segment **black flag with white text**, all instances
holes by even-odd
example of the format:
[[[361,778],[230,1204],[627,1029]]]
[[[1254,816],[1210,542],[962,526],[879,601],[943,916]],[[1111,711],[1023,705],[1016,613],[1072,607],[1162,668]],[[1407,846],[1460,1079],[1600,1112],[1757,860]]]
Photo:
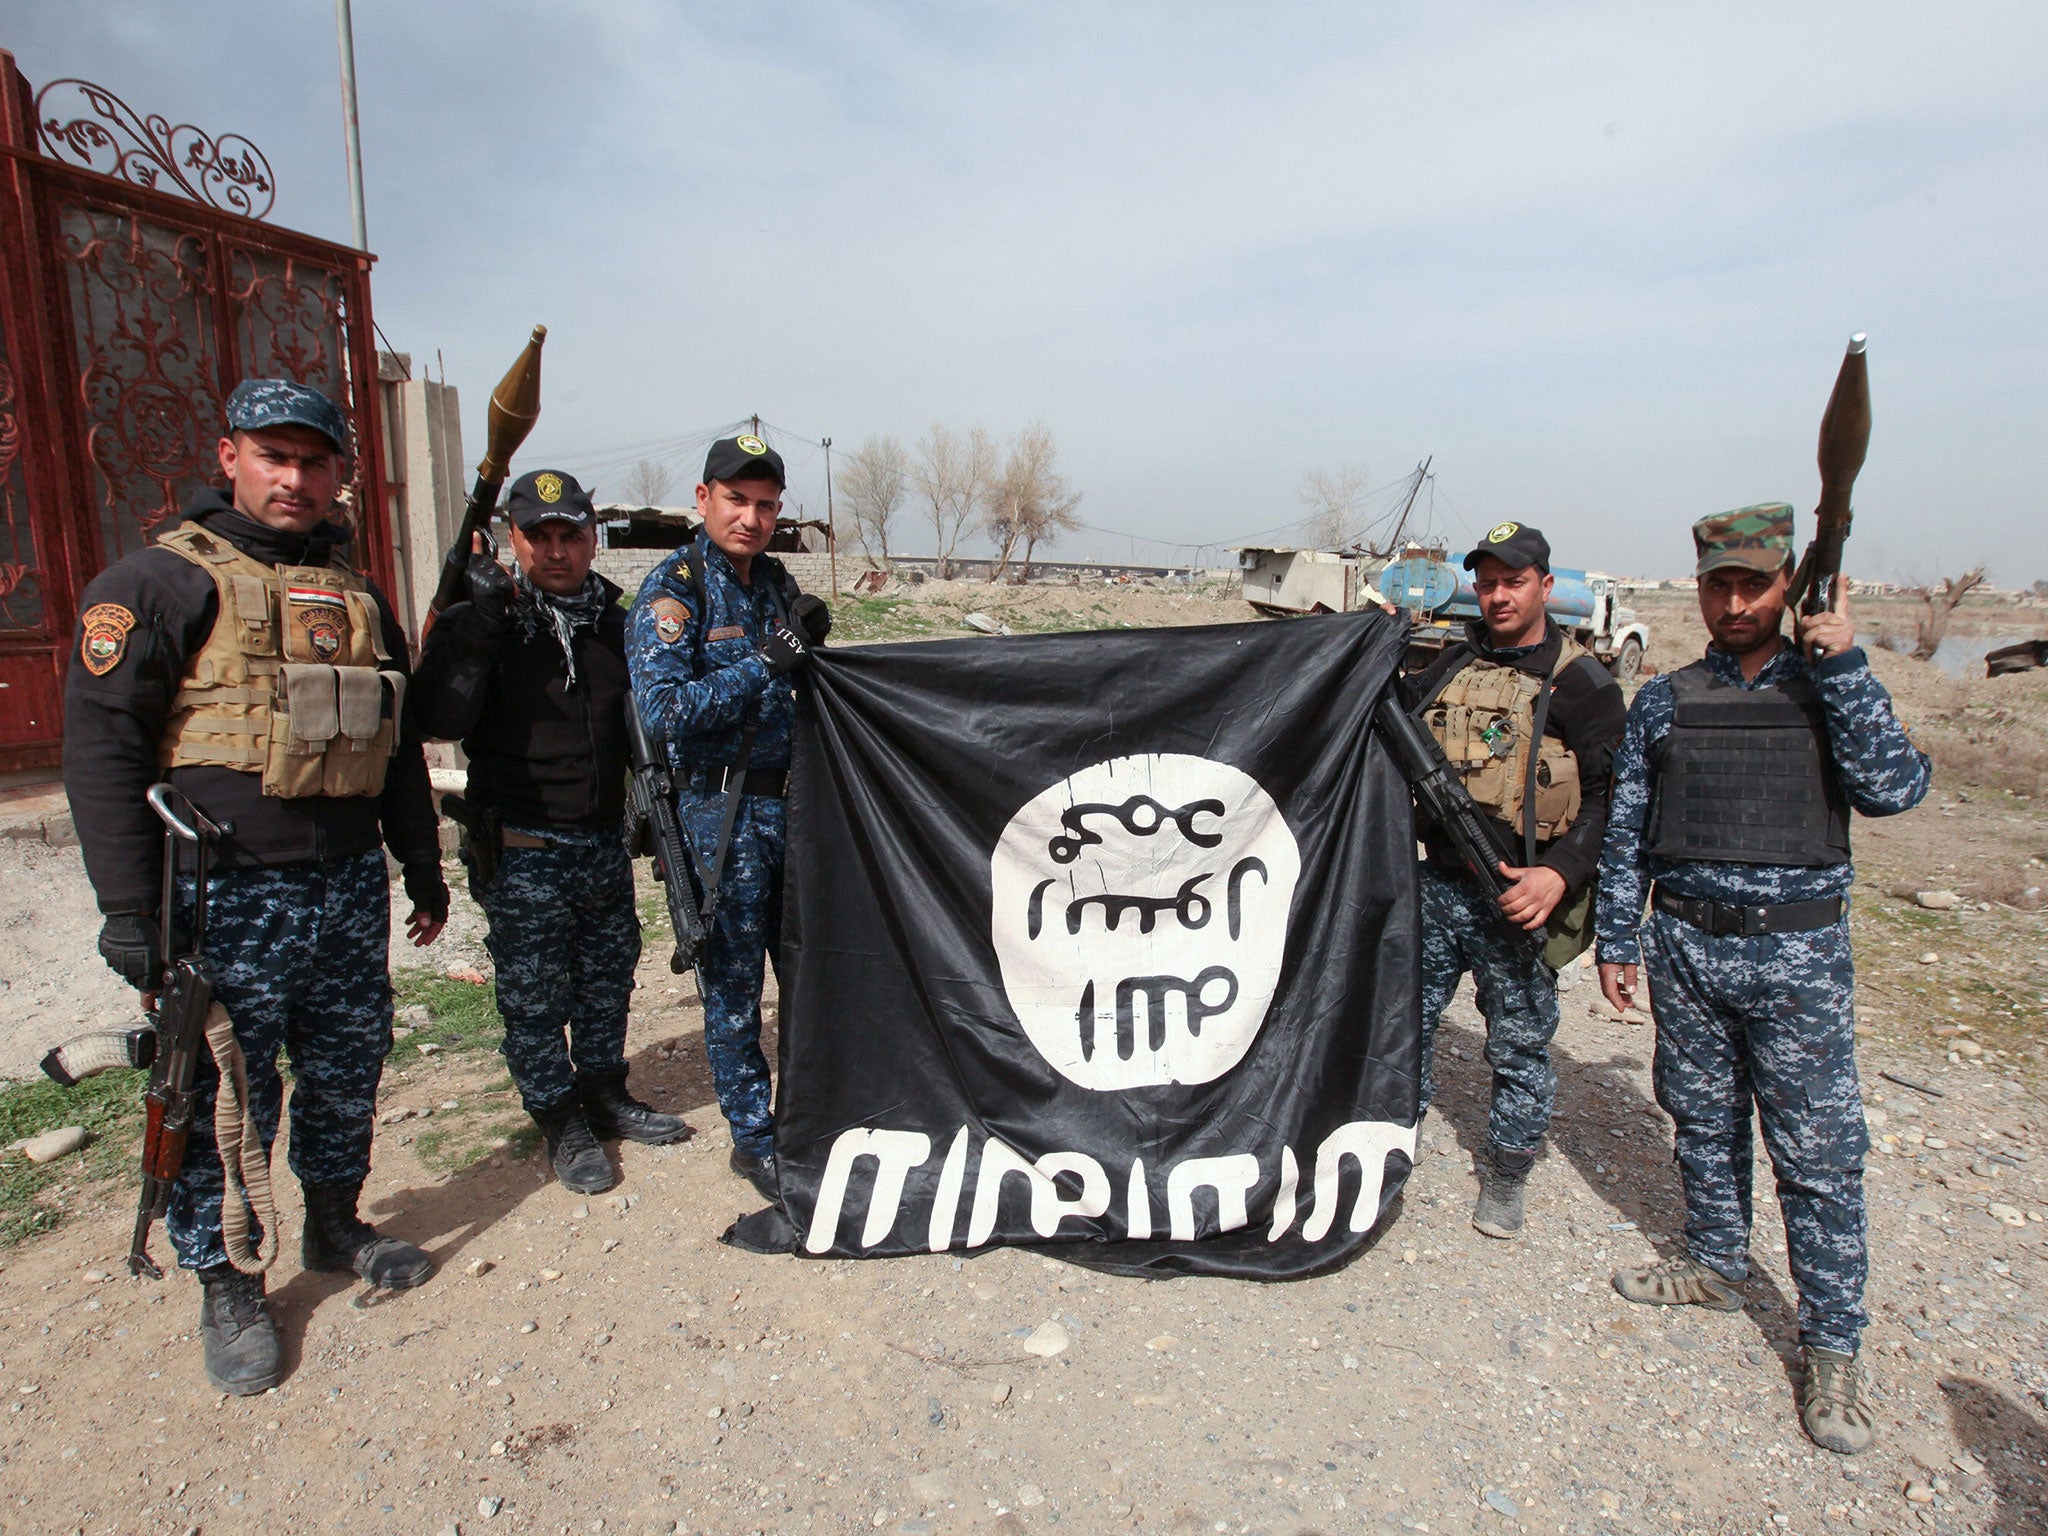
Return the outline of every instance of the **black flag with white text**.
[[[1294,1278],[1338,1267],[1358,1251],[1404,1181],[1415,1153],[1419,1048],[1419,950],[1414,829],[1407,785],[1371,730],[1372,706],[1403,654],[1406,624],[1371,613],[1194,628],[1047,635],[819,651],[801,690],[789,806],[776,1145],[783,1201],[801,1254],[852,1258],[1060,1242],[1077,1261],[1128,1272]]]

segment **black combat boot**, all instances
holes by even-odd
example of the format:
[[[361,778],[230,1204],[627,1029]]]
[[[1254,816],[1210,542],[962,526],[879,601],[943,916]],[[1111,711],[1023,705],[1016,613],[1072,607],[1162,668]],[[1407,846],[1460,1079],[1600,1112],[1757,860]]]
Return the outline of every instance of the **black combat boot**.
[[[578,1092],[590,1133],[601,1141],[623,1139],[652,1146],[684,1141],[695,1133],[681,1117],[661,1112],[629,1095],[625,1087],[628,1068],[622,1067],[606,1071],[580,1071],[577,1075]]]
[[[1474,1227],[1484,1235],[1504,1239],[1514,1237],[1524,1226],[1524,1196],[1526,1183],[1536,1153],[1508,1151],[1490,1142],[1479,1158],[1481,1189],[1472,1220]]]
[[[256,1395],[278,1385],[282,1372],[281,1348],[261,1275],[246,1275],[226,1263],[198,1270],[202,1291],[200,1328],[207,1380],[217,1391],[233,1395]]]
[[[765,1158],[746,1153],[735,1145],[729,1157],[729,1166],[732,1171],[751,1183],[760,1195],[774,1205],[780,1205],[779,1179],[772,1154]]]
[[[593,1137],[579,1099],[573,1095],[553,1107],[532,1111],[532,1116],[545,1135],[554,1171],[563,1187],[579,1194],[598,1193],[613,1187],[618,1179],[602,1148]]]
[[[362,1182],[333,1185],[303,1185],[307,1210],[302,1241],[302,1262],[308,1271],[352,1272],[375,1287],[407,1290],[421,1284],[432,1274],[432,1259],[418,1247],[399,1239],[382,1235],[356,1215]]]

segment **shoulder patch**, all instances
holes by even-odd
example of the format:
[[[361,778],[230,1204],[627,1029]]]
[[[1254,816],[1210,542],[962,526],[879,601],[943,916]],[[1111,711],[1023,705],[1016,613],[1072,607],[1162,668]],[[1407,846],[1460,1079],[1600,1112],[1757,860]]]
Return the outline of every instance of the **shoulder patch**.
[[[684,633],[691,617],[690,610],[679,600],[665,596],[653,599],[651,604],[656,634],[664,644],[674,644]]]
[[[137,622],[135,614],[125,606],[113,603],[99,603],[86,610],[81,617],[81,661],[93,676],[104,676],[119,664],[125,654],[129,633]]]

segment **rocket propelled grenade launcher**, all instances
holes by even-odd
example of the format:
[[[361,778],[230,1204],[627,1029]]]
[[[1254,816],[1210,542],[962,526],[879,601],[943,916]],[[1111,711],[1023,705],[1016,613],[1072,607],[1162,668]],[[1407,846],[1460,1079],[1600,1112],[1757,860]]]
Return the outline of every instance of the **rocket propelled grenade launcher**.
[[[1802,614],[1812,615],[1832,610],[1841,576],[1844,546],[1852,522],[1851,490],[1866,457],[1871,425],[1865,333],[1851,337],[1821,424],[1818,452],[1821,489],[1815,512],[1815,531],[1789,587],[1788,602],[1797,603]]]
[[[485,552],[495,556],[496,545],[489,528],[513,455],[528,436],[540,413],[540,354],[547,333],[545,325],[536,325],[526,346],[491,395],[487,412],[487,447],[457,535],[444,560],[443,569],[430,606],[430,617],[463,600],[466,592],[465,573],[475,535],[482,534]]]

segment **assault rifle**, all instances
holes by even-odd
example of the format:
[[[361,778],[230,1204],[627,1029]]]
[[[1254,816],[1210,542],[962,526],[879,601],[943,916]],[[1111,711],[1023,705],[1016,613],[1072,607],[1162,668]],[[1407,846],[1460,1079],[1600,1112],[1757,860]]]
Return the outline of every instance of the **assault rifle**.
[[[205,935],[210,844],[224,831],[170,785],[158,782],[147,793],[148,804],[164,825],[163,882],[159,911],[160,941],[154,1004],[144,1028],[83,1034],[49,1051],[40,1065],[62,1087],[114,1068],[148,1067],[152,1074],[144,1097],[145,1131],[141,1160],[142,1185],[128,1263],[131,1273],[160,1279],[162,1271],[146,1251],[151,1224],[166,1211],[171,1190],[183,1166],[195,1102],[194,1079],[215,995],[210,967],[201,950]],[[193,844],[195,885],[189,928],[182,950],[174,956],[176,858],[181,840]]]
[[[1815,512],[1815,532],[1791,581],[1787,600],[1808,616],[1830,611],[1834,606],[1852,514],[1849,495],[1866,456],[1871,426],[1865,334],[1857,333],[1851,338],[1821,423],[1818,452],[1821,488]]]
[[[481,535],[484,552],[496,557],[496,543],[489,529],[512,456],[531,431],[540,411],[540,356],[547,328],[536,324],[525,347],[491,395],[487,411],[487,447],[456,538],[448,550],[429,611],[430,618],[466,597],[466,570],[477,536]]]
[[[680,975],[692,970],[701,959],[706,939],[706,923],[695,902],[690,873],[690,856],[679,824],[673,780],[666,760],[647,735],[629,689],[625,704],[632,812],[637,830],[633,841],[654,854],[656,878],[663,883],[675,940],[670,962],[671,972]]]
[[[1449,763],[1436,739],[1404,708],[1395,682],[1390,681],[1375,712],[1375,725],[1410,786],[1417,803],[1449,841],[1480,888],[1500,923],[1522,944],[1539,953],[1545,942],[1545,933],[1526,930],[1510,922],[1497,905],[1509,887],[1497,868],[1502,861],[1512,862],[1489,821],[1481,812]]]

